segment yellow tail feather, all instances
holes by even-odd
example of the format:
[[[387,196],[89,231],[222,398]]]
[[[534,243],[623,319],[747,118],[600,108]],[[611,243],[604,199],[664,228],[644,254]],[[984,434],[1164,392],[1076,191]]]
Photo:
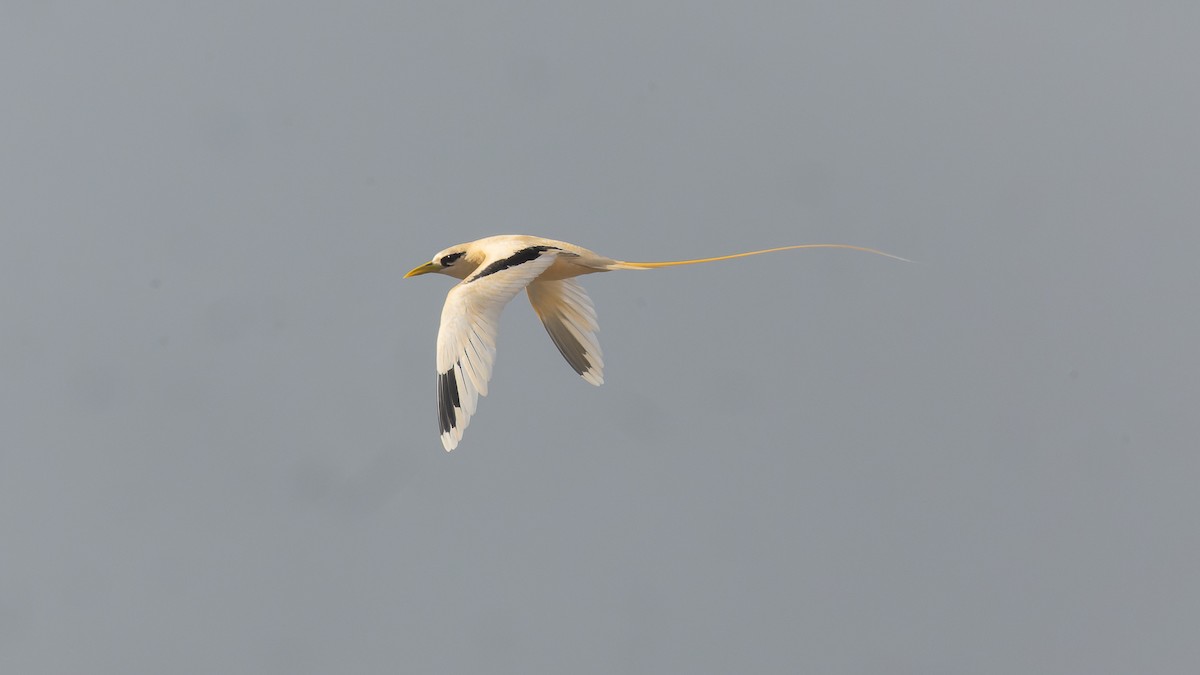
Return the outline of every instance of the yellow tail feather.
[[[805,244],[780,247],[708,258],[676,261],[650,262],[639,262],[617,261],[613,267],[619,269],[647,269],[712,262],[775,252],[800,249],[821,248],[834,248],[855,250],[875,254],[905,262],[913,262],[905,258],[874,249],[846,244]]]

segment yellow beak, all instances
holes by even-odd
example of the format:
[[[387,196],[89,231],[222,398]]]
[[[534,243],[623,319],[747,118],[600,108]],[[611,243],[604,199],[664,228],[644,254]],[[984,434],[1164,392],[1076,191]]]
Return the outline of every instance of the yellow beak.
[[[438,271],[442,268],[439,264],[432,262],[428,262],[419,266],[408,272],[403,278],[407,278]]]

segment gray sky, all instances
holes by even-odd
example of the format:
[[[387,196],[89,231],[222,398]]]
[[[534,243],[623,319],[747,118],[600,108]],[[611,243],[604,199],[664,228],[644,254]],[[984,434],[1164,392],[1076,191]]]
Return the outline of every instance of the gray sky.
[[[592,3],[3,3],[0,7],[0,186],[0,671],[10,673],[1087,673],[1183,673],[1200,661],[1200,452],[1197,294],[1200,290],[1199,4],[1186,2],[740,3],[717,7],[642,1]],[[553,236],[626,260],[698,257],[792,243],[836,241],[878,247],[919,261],[912,265],[845,251],[804,251],[698,267],[585,278],[601,317],[607,384],[595,389],[570,372],[521,297],[504,314],[495,380],[458,451],[441,451],[434,407],[434,339],[448,278],[400,276],[447,245],[505,231]]]

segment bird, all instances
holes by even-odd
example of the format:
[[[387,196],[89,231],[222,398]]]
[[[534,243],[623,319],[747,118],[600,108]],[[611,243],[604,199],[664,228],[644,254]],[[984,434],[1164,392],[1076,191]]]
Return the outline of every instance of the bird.
[[[644,270],[712,262],[799,249],[832,248],[860,251],[908,262],[905,258],[875,249],[847,244],[799,244],[700,259],[653,262],[629,262],[606,257],[571,243],[527,235],[495,235],[446,248],[404,275],[404,279],[435,272],[461,280],[449,292],[443,307],[437,339],[436,368],[437,412],[441,442],[448,453],[456,448],[477,408],[479,396],[486,396],[495,360],[499,317],[503,308],[523,289],[551,339],[570,366],[584,381],[597,386],[603,384],[603,357],[597,337],[598,323],[594,305],[575,277],[614,270]]]

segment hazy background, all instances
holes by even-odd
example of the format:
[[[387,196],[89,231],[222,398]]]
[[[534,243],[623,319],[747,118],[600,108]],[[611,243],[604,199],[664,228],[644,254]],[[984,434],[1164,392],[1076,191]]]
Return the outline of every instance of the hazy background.
[[[0,3],[0,670],[6,673],[1182,673],[1200,663],[1200,319],[1200,76],[1200,5],[1193,2],[470,3],[406,2],[53,3]],[[589,387],[560,358],[522,296],[505,313],[495,380],[460,448],[448,456],[437,441],[433,343],[449,278],[400,278],[446,245],[506,231],[545,235],[632,260],[704,256],[792,243],[838,241],[881,248],[919,261],[911,265],[847,251],[806,251],[716,265],[585,278],[602,318],[607,384]]]

